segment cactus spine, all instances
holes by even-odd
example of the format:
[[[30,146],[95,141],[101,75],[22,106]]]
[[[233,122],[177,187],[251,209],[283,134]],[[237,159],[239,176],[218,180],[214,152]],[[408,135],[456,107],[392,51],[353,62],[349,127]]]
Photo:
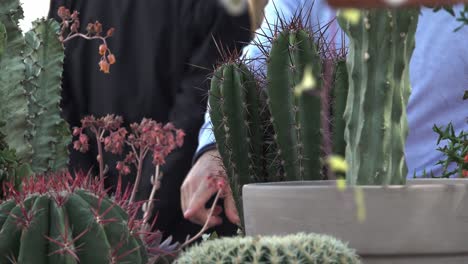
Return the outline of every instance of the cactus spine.
[[[346,158],[350,167],[347,176],[347,181],[351,184],[367,185],[396,184],[404,184],[407,172],[404,156],[404,148],[408,130],[407,126],[406,107],[410,92],[409,75],[409,61],[413,52],[415,43],[414,39],[419,13],[419,9],[406,9],[402,10],[362,10],[360,20],[357,24],[352,24],[340,16],[341,26],[346,32],[350,39],[350,47],[348,59],[349,93],[344,117],[346,121],[345,139],[347,143]]]
[[[34,23],[34,28],[23,36],[18,26],[18,20],[22,18],[22,10],[18,0],[4,0],[0,5],[0,51],[5,50],[0,57],[0,120],[6,125],[0,129],[5,136],[9,148],[16,151],[18,157],[22,163],[30,164],[35,174],[64,169],[68,162],[68,152],[67,148],[71,140],[68,124],[61,118],[59,105],[61,98],[61,79],[64,56],[64,48],[58,37],[60,27],[57,22],[50,20],[42,20]]]
[[[247,263],[258,264],[262,263],[281,264],[297,263],[310,264],[328,263],[339,264],[356,264],[361,263],[354,250],[350,249],[342,242],[329,236],[312,234],[297,234],[281,237],[274,236],[270,237],[266,236],[256,238],[252,237],[234,238],[227,238],[204,242],[200,245],[193,247],[183,254],[177,259],[176,263],[180,264],[191,263],[195,264],[208,263],[222,263],[226,264],[243,263]]]
[[[320,97],[303,91],[299,96],[295,95],[296,86],[303,80],[306,67],[311,67],[313,72],[313,78],[321,79],[321,61],[311,36],[305,30],[285,30],[279,34],[273,42],[268,63],[267,83],[268,103],[272,118],[278,150],[278,155],[284,168],[285,180],[320,179],[320,145],[321,140],[320,129]],[[316,87],[320,88],[321,84],[317,83]]]

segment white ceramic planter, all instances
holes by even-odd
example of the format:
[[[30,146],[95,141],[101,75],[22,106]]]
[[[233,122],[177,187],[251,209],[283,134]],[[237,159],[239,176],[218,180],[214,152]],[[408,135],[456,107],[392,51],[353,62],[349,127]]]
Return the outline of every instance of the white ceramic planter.
[[[463,264],[468,264],[468,179],[440,180],[410,180],[406,186],[361,186],[365,198],[366,218],[364,222],[358,221],[355,200],[355,189],[349,188],[345,191],[337,190],[335,182],[296,182],[246,185],[243,189],[243,198],[246,235],[260,235],[285,234],[301,232],[312,232],[332,235],[344,241],[349,242],[349,246],[357,250],[365,264],[395,263],[428,264]]]

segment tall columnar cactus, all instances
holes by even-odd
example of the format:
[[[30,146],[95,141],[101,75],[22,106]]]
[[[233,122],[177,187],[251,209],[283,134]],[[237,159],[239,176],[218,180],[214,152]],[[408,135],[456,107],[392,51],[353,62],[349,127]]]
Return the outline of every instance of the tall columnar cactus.
[[[320,129],[320,114],[321,60],[314,42],[308,31],[300,30],[285,30],[277,35],[273,41],[269,58],[267,78],[268,104],[272,116],[271,120],[275,131],[275,138],[278,148],[278,155],[283,166],[286,180],[303,180],[320,179],[321,164],[320,159],[321,136]],[[315,89],[297,92],[298,87],[307,74],[310,74],[309,78],[316,79]],[[307,68],[312,72],[306,72]]]
[[[22,193],[11,192],[7,194],[7,200],[0,204],[0,263],[49,264],[95,263],[110,264],[124,263],[147,264],[148,258],[146,242],[141,239],[137,223],[133,217],[134,213],[126,210],[119,206],[120,202],[107,198],[105,192],[99,188],[99,183],[81,175],[72,180],[70,175],[64,174],[48,178],[40,177],[24,182]]]
[[[29,97],[24,89],[25,71],[23,52],[25,48],[25,42],[21,32],[18,26],[18,20],[24,17],[19,1],[13,0],[7,0],[0,3],[0,21],[5,27],[5,32],[6,42],[3,54],[0,59],[0,120],[6,124],[1,131],[6,137],[6,140],[11,148],[15,149],[19,157],[26,157],[32,150],[31,145],[27,139],[27,135],[31,128],[29,121],[28,112]]]
[[[6,124],[0,131],[5,135],[9,148],[15,150],[19,159],[24,163],[30,163],[35,173],[42,173],[65,168],[68,161],[68,154],[67,147],[71,139],[68,124],[61,118],[59,105],[61,98],[61,77],[63,69],[64,51],[63,45],[59,40],[60,24],[51,20],[42,20],[35,23],[34,28],[23,36],[18,26],[18,20],[22,18],[22,10],[18,0],[5,0],[0,3],[0,51],[5,50],[0,58],[0,120]]]
[[[406,108],[410,92],[409,73],[409,63],[415,44],[415,32],[418,20],[418,9],[403,9],[399,10],[368,10],[360,12],[360,20],[354,24],[342,17],[339,18],[341,26],[346,32],[350,40],[350,47],[348,59],[349,90],[345,114],[346,123],[345,138],[347,143],[346,156],[349,167],[347,174],[347,181],[351,184],[404,184],[407,174],[407,169],[404,157],[404,148],[408,130],[406,112]]]
[[[219,151],[222,153],[223,163],[226,169],[232,188],[234,198],[237,203],[238,208],[241,208],[241,191],[240,189],[243,185],[254,181],[254,177],[257,177],[260,166],[258,159],[262,150],[262,137],[260,124],[259,101],[255,79],[248,69],[244,66],[233,63],[229,63],[219,67],[213,76],[212,81],[209,101],[210,107],[210,112]]]
[[[227,238],[205,242],[198,246],[193,247],[183,254],[177,259],[176,263],[181,264],[222,263],[226,264],[243,263],[247,263],[258,264],[263,263],[280,264],[298,263],[309,264],[321,264],[325,263],[336,264],[356,264],[361,263],[358,257],[353,250],[348,248],[345,244],[338,240],[328,236],[312,234],[296,234],[283,237],[261,237]]]
[[[345,111],[349,84],[348,83],[348,78],[346,60],[340,60],[335,64],[333,90],[332,88],[333,96],[332,110],[333,112],[332,133],[333,153],[340,156],[345,157],[346,143],[344,139],[344,133],[346,125],[344,118],[344,113]]]

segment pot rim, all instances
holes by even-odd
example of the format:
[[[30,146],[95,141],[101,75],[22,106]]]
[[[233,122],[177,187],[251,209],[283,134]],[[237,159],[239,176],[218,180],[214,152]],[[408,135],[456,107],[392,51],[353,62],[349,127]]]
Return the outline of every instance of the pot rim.
[[[364,189],[430,189],[435,189],[446,188],[447,186],[460,185],[468,186],[468,179],[459,178],[451,179],[444,178],[442,179],[408,179],[407,184],[403,185],[366,185],[346,186],[346,189],[353,189],[357,188]],[[335,190],[337,187],[337,180],[321,180],[319,181],[292,181],[278,182],[256,183],[252,183],[244,185],[243,188],[251,189],[251,188],[255,189],[260,188],[267,187],[270,189],[282,189],[286,188],[290,189],[292,188],[296,189],[300,188],[313,189],[321,189],[333,187]]]

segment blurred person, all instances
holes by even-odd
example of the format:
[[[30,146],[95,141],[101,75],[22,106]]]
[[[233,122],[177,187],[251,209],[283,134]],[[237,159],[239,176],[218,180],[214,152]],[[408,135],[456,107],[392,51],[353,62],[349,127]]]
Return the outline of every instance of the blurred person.
[[[202,124],[207,101],[206,96],[209,86],[207,78],[220,57],[218,47],[227,50],[239,49],[252,38],[252,33],[258,26],[265,0],[245,0],[244,6],[235,10],[227,9],[227,1],[211,0],[139,0],[135,1],[119,0],[51,0],[49,15],[59,21],[57,11],[60,6],[64,6],[72,11],[78,10],[83,30],[88,22],[100,21],[104,28],[104,33],[108,26],[116,29],[113,36],[107,40],[109,47],[115,55],[117,63],[112,65],[110,74],[103,74],[99,69],[98,41],[73,41],[66,45],[63,80],[62,105],[64,118],[68,121],[71,127],[80,126],[80,120],[87,115],[98,117],[113,114],[122,116],[127,127],[130,123],[139,122],[144,118],[149,118],[162,123],[172,122],[176,128],[183,130],[186,134],[183,147],[171,153],[162,169],[163,176],[153,209],[157,217],[156,228],[166,235],[173,235],[179,242],[199,231],[200,227],[190,223],[183,218],[180,206],[180,187],[191,166],[191,161],[197,146],[197,134]],[[96,161],[97,151],[92,148],[85,154],[71,151],[70,170],[75,171],[98,167]],[[141,200],[147,199],[152,187],[149,178],[154,172],[149,156],[143,169],[143,177],[136,199]],[[118,174],[115,168],[115,162],[124,159],[106,153],[104,158],[109,165],[105,186],[115,191]],[[124,184],[135,182],[131,176],[124,177]],[[217,231],[223,234],[223,227]]]
[[[405,153],[408,169],[408,178],[421,177],[425,171],[439,175],[442,171],[442,166],[435,164],[441,159],[443,154],[435,150],[438,136],[432,129],[434,125],[445,126],[451,121],[458,135],[461,130],[468,131],[468,125],[466,121],[466,101],[461,100],[468,83],[468,26],[454,33],[459,24],[455,18],[446,12],[440,11],[436,13],[430,8],[422,8],[416,34],[416,46],[410,62],[410,78],[412,90],[407,109],[409,132],[406,144]],[[205,201],[218,191],[214,188],[210,188],[203,184],[205,178],[224,170],[220,160],[220,155],[216,148],[209,113],[205,114],[205,122],[199,133],[199,145],[194,160],[194,164],[182,186],[182,207],[185,217],[194,223],[201,224],[208,220],[211,226],[222,224],[224,220],[215,215],[208,219],[208,210],[204,208]],[[257,32],[256,43],[268,43],[268,37],[272,37],[271,24],[277,22],[278,18],[288,21],[297,14],[301,14],[303,21],[307,21],[313,29],[317,30],[319,26],[331,23],[326,33],[326,38],[334,45],[341,45],[341,30],[335,19],[336,11],[331,9],[324,0],[275,0],[269,2],[265,9],[265,21]],[[236,224],[240,222],[231,194],[224,198],[226,214],[230,222]],[[246,59],[255,59],[258,63],[263,56],[256,44],[252,44],[243,49]],[[455,6],[455,10],[458,14],[463,6]],[[311,10],[311,12],[301,12],[301,10]],[[347,42],[346,37],[343,41]]]

